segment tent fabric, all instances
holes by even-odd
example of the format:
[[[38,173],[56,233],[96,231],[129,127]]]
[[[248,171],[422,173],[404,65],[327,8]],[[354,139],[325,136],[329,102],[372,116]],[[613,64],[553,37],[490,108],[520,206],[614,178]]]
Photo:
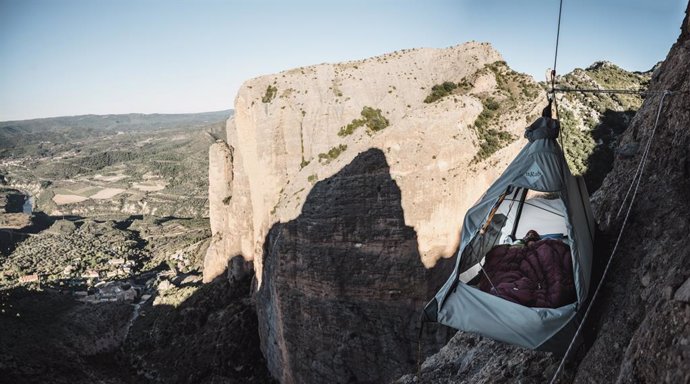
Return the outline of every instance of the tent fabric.
[[[579,319],[577,312],[587,297],[591,276],[594,230],[593,217],[586,188],[583,182],[571,174],[561,149],[556,141],[559,130],[558,121],[547,117],[541,117],[527,129],[526,136],[529,141],[502,174],[488,189],[479,201],[467,211],[461,233],[461,241],[454,271],[424,310],[425,319],[443,324],[460,330],[477,333],[498,340],[534,349],[543,349],[559,352],[559,348],[567,347],[569,330],[575,329],[571,324]],[[517,219],[517,234],[528,231],[530,225],[539,226],[541,221],[534,216],[547,211],[558,231],[563,234],[571,251],[574,279],[577,296],[576,302],[557,308],[532,308],[523,306],[486,293],[471,285],[470,276],[479,272],[484,255],[488,250],[483,236],[492,236],[492,241],[496,239],[496,231],[500,231],[499,239],[511,230]],[[520,200],[520,192],[525,189],[548,193],[554,198],[546,199]],[[476,251],[477,244],[482,244],[480,253]],[[503,222],[494,223],[496,216]],[[512,204],[512,210],[504,209]]]

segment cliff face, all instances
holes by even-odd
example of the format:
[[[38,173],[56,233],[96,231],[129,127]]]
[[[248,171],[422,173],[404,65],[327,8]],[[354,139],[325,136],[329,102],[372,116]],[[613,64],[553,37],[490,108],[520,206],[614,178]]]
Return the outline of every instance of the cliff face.
[[[416,361],[418,310],[439,286],[431,282],[442,282],[453,267],[450,261],[429,270],[425,269],[420,260],[415,230],[405,224],[400,190],[390,174],[390,170],[382,150],[372,149],[358,155],[353,161],[336,174],[316,184],[307,197],[300,215],[294,220],[274,225],[270,231],[265,244],[263,283],[256,295],[263,351],[272,373],[285,383],[330,382],[386,382],[413,368]],[[439,348],[446,340],[442,329],[435,342],[427,343],[428,348]]]
[[[576,382],[660,382],[677,383],[690,381],[690,349],[687,344],[690,339],[690,243],[689,229],[690,205],[687,197],[690,190],[690,59],[690,3],[678,40],[653,77],[650,89],[678,91],[665,99],[637,195],[626,227],[602,293],[595,307],[597,312],[590,327],[598,337],[577,370]],[[594,198],[595,213],[603,230],[612,237],[617,236],[625,213],[616,216],[634,175],[645,147],[651,138],[661,95],[648,96],[623,137],[621,147],[641,148],[633,157],[617,159],[615,166]]]
[[[239,255],[253,262],[256,273],[256,301],[261,345],[271,374],[285,383],[316,382],[380,382],[390,380],[412,369],[416,361],[416,327],[421,307],[447,277],[452,261],[463,212],[482,192],[521,147],[519,136],[529,116],[538,114],[539,87],[532,80],[509,69],[496,51],[486,44],[470,43],[446,49],[421,49],[394,53],[361,61],[296,69],[247,81],[237,96],[234,116],[227,124],[227,144],[219,141],[210,147],[209,191],[213,240],[205,259],[204,280],[209,281],[226,269],[229,259]],[[490,148],[475,122],[478,118],[504,136],[503,142]],[[448,329],[429,331],[425,352],[436,350],[448,339]],[[450,82],[451,94],[434,101],[426,98],[444,91],[443,82]],[[502,100],[511,106],[497,107]]]
[[[520,136],[529,115],[536,116],[539,97],[537,90],[525,96],[517,87],[511,89],[509,84],[521,82],[536,89],[534,81],[498,65],[487,67],[502,59],[488,44],[469,43],[446,49],[418,49],[397,52],[369,59],[339,64],[326,64],[296,69],[247,81],[241,88],[235,101],[235,116],[227,124],[227,144],[233,148],[232,198],[215,193],[217,183],[227,184],[230,176],[210,179],[211,220],[219,225],[214,228],[215,239],[207,257],[206,282],[221,273],[230,258],[239,254],[254,262],[258,280],[262,284],[262,254],[265,237],[273,223],[291,221],[299,215],[306,197],[315,183],[331,176],[353,160],[357,154],[370,148],[378,148],[385,154],[392,177],[401,189],[401,200],[405,222],[416,230],[421,261],[430,268],[439,258],[451,256],[458,242],[457,234],[463,215],[450,212],[463,212],[507,163],[521,146]],[[509,135],[505,147],[487,159],[470,165],[482,142],[472,124],[484,110],[487,99],[500,101],[514,98],[516,106],[505,111],[493,126]],[[432,103],[423,103],[434,87],[446,81],[460,82],[465,91]],[[222,156],[216,156],[220,143],[211,148],[211,170],[224,168]]]

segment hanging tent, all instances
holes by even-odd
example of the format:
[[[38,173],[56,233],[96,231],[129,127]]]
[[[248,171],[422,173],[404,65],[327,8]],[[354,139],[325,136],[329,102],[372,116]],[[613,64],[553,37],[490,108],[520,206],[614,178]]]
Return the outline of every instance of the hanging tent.
[[[587,297],[591,274],[594,231],[593,217],[586,188],[581,177],[574,177],[570,172],[561,149],[556,141],[559,129],[558,121],[547,117],[541,117],[527,129],[525,135],[530,141],[475,205],[467,211],[461,233],[461,241],[455,268],[449,279],[424,309],[424,319],[527,348],[561,352],[566,348],[578,325],[578,311]],[[479,289],[479,281],[487,272],[487,254],[497,246],[511,247],[512,242],[525,236],[531,229],[568,245],[570,265],[574,292],[571,301],[557,307],[528,306],[509,300],[496,294]],[[519,293],[519,284],[512,289]],[[494,284],[489,277],[488,281],[494,289]]]

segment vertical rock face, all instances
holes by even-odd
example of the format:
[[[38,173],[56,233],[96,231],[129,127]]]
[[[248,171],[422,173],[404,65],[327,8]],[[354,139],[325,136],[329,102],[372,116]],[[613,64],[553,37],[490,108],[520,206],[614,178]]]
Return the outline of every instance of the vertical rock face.
[[[690,348],[690,305],[675,294],[690,277],[690,231],[688,194],[690,190],[690,67],[690,3],[679,38],[653,77],[649,89],[678,91],[665,98],[640,185],[622,238],[596,306],[592,327],[597,332],[597,339],[578,368],[575,383],[601,382],[642,383],[647,382],[690,383]],[[619,147],[632,147],[639,145],[639,149],[632,157],[619,157],[594,199],[595,213],[603,229],[613,238],[617,237],[627,210],[623,200],[651,137],[662,95],[649,95],[623,137]],[[624,208],[622,215],[616,216],[622,204]]]
[[[205,282],[209,282],[215,277],[222,273],[227,267],[227,260],[224,254],[227,248],[224,244],[223,235],[223,231],[227,228],[226,221],[229,217],[226,210],[232,198],[232,190],[234,178],[233,171],[233,150],[223,140],[218,140],[216,143],[212,144],[209,150],[209,208],[210,212],[220,212],[224,214],[210,214],[210,223],[212,234],[212,239],[204,260]]]
[[[401,203],[405,220],[417,233],[420,260],[429,268],[441,258],[450,257],[457,246],[462,215],[448,212],[463,212],[482,192],[521,147],[520,137],[530,115],[536,116],[542,98],[534,81],[505,67],[499,53],[486,43],[468,43],[444,49],[417,49],[401,51],[363,60],[334,64],[323,64],[291,70],[250,80],[242,86],[235,100],[235,114],[227,125],[227,142],[232,148],[232,177],[217,183],[232,183],[232,197],[226,206],[216,204],[210,213],[217,235],[207,257],[206,264],[219,266],[204,271],[204,279],[209,282],[233,256],[240,255],[254,263],[258,284],[262,284],[262,254],[267,233],[273,224],[291,220],[299,216],[306,197],[315,183],[336,173],[363,151],[376,147],[384,152],[394,178],[401,189]],[[511,137],[494,155],[482,161],[471,163],[481,142],[474,124],[489,100],[515,103],[515,107],[496,113],[489,126]],[[387,122],[375,130],[363,124],[348,133],[342,129],[362,118],[366,110],[379,113]],[[452,81],[459,91],[432,102],[424,102],[434,86]],[[530,87],[533,92],[521,92],[521,86]],[[223,167],[221,159],[210,167]]]
[[[204,259],[204,282],[209,282],[224,272],[229,267],[228,262],[236,256],[241,256],[250,262],[253,251],[253,240],[251,226],[252,211],[250,201],[250,192],[248,186],[248,177],[242,165],[242,157],[240,151],[236,151],[225,142],[219,141],[211,146],[209,152],[209,193],[210,221],[213,238]],[[236,144],[234,120],[230,119],[227,127],[228,137]]]
[[[216,143],[212,144],[209,150],[209,207],[210,211],[223,211],[232,197],[233,171],[233,149],[228,146],[228,144],[219,139]],[[219,233],[225,226],[226,215],[213,215],[210,219],[210,223],[211,229],[214,234]]]
[[[432,270],[425,269],[420,260],[415,230],[405,224],[400,190],[390,174],[390,170],[383,152],[373,149],[362,153],[335,175],[316,183],[307,197],[300,215],[291,221],[274,225],[265,240],[263,282],[256,295],[263,352],[267,359],[271,373],[285,383],[348,382],[386,382],[413,368],[416,361],[418,310],[435,291],[452,268],[451,262],[441,263]],[[427,342],[425,347],[436,348],[440,346]],[[438,336],[442,342],[445,330],[441,330]]]

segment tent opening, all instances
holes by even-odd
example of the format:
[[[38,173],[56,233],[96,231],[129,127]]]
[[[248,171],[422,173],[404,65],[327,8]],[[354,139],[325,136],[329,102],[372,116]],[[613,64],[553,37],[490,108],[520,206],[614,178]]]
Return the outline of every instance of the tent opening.
[[[525,237],[530,230],[536,231],[543,239],[558,239],[570,247],[570,240],[568,235],[567,214],[566,207],[559,193],[553,192],[543,192],[522,187],[509,186],[496,202],[484,222],[463,252],[459,278],[461,282],[471,285],[476,284],[481,276],[486,274],[482,269],[486,261],[486,255],[495,247],[499,245],[512,245]]]

